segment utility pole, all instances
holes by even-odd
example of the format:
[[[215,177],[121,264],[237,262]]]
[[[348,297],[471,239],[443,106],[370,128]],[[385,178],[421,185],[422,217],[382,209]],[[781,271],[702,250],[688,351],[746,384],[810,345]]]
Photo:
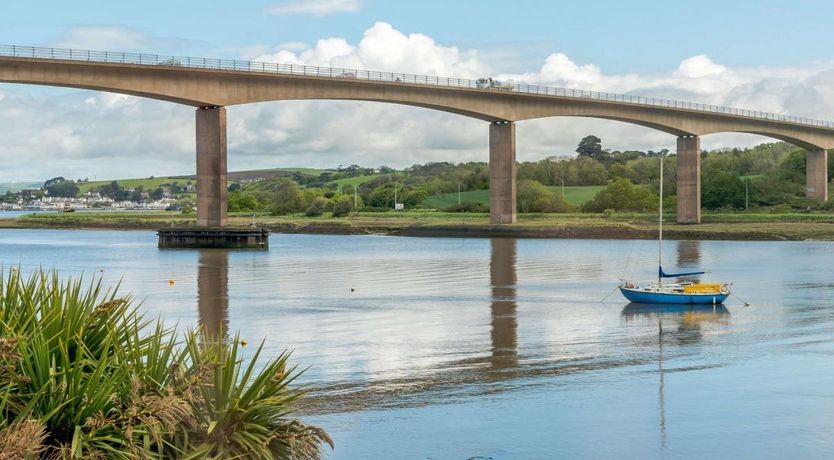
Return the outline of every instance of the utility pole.
[[[357,187],[354,183],[354,208],[355,210],[358,206],[357,193]]]
[[[458,205],[462,204],[461,203],[461,184],[462,183],[458,182]]]
[[[394,208],[396,211],[397,199],[397,187],[395,183],[394,190]]]

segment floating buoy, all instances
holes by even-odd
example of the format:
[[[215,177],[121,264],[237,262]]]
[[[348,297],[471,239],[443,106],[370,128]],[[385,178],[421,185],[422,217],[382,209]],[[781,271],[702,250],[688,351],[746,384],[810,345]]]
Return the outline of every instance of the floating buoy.
[[[175,281],[172,277],[168,282],[169,286],[174,286],[175,282]]]
[[[350,292],[355,292],[355,289],[354,288],[350,288]]]
[[[241,344],[242,347],[246,347],[248,343],[246,340],[241,340],[240,344]]]

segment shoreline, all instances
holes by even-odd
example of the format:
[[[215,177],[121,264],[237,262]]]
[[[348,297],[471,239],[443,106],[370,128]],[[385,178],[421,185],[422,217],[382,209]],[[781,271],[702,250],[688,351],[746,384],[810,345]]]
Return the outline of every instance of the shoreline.
[[[374,216],[362,215],[351,218],[336,219],[295,217],[267,217],[258,219],[257,226],[278,234],[359,235],[384,235],[410,237],[505,238],[536,239],[612,239],[629,240],[657,238],[656,222],[646,216],[619,216],[615,217],[547,215],[521,217],[519,223],[511,225],[491,225],[483,218],[476,216],[430,216],[416,215]],[[782,241],[834,241],[834,218],[803,218],[742,221],[718,218],[695,225],[670,224],[664,227],[664,238],[672,240]],[[127,215],[78,214],[74,215],[42,215],[0,219],[0,229],[69,229],[144,230],[155,231],[161,228],[194,226],[194,219],[180,215],[149,214],[145,215]],[[252,218],[231,217],[229,227],[250,227]]]

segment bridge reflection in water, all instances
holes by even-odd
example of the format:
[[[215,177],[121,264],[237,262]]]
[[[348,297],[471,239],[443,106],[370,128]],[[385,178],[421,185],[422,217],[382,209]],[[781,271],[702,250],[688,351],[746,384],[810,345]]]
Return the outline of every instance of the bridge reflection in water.
[[[491,338],[492,352],[491,367],[497,369],[515,367],[518,363],[517,319],[516,284],[517,280],[516,269],[516,239],[491,239],[490,271],[491,293],[492,297],[491,306]]]
[[[229,321],[228,310],[229,299],[228,290],[229,251],[224,249],[200,249],[199,254],[197,289],[197,293],[199,321],[199,327],[205,331],[208,340],[227,339]]]
[[[535,379],[564,376],[626,366],[643,365],[657,362],[660,381],[661,412],[663,412],[663,361],[686,347],[704,341],[704,325],[721,326],[729,323],[729,312],[724,306],[693,308],[689,306],[665,306],[630,304],[621,309],[621,316],[625,327],[636,327],[643,330],[624,345],[635,349],[638,355],[622,356],[613,349],[601,354],[585,355],[572,349],[576,336],[550,336],[547,341],[562,345],[550,350],[531,349],[524,353],[520,352],[518,311],[520,303],[527,302],[534,306],[535,299],[522,300],[518,294],[518,242],[514,239],[491,239],[489,258],[489,283],[485,298],[489,306],[489,342],[482,345],[481,351],[459,359],[441,360],[428,368],[415,368],[406,375],[390,378],[313,383],[313,391],[306,401],[304,412],[311,414],[418,405],[421,401],[460,397],[468,393],[495,393],[514,390]],[[206,330],[209,338],[228,339],[229,317],[229,251],[220,249],[199,250],[198,283],[198,309],[200,326]],[[700,243],[689,241],[678,243],[678,264],[682,266],[700,263]],[[555,319],[565,314],[566,321],[570,316],[564,309],[592,308],[586,305],[565,305],[555,304],[551,308]],[[661,429],[665,434],[665,418],[662,414]],[[663,350],[671,345],[671,352]]]

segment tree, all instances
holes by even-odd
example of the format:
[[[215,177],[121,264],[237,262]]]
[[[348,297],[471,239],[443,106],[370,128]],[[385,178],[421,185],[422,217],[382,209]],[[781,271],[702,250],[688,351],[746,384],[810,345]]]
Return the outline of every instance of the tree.
[[[108,197],[116,201],[124,201],[127,197],[127,193],[119,185],[117,181],[113,181],[108,184],[99,187],[98,190],[102,197]]]
[[[59,197],[73,197],[77,196],[79,189],[75,182],[70,180],[66,180],[61,177],[57,177],[49,180],[44,183],[44,187],[50,196]]]
[[[736,209],[743,209],[745,205],[745,186],[742,180],[732,172],[714,172],[704,177],[702,183],[702,206],[708,209],[715,209],[728,207]]]
[[[581,156],[585,156],[600,161],[606,160],[610,158],[610,154],[603,149],[601,143],[601,139],[593,135],[590,135],[583,138],[580,142],[576,150],[576,152]]]
[[[273,199],[271,208],[271,212],[276,215],[282,215],[302,211],[303,199],[299,186],[292,179],[283,178],[276,181],[273,190]]]
[[[588,212],[603,212],[610,209],[620,211],[643,211],[656,210],[659,204],[658,197],[651,190],[643,186],[637,186],[633,184],[627,179],[622,178],[615,180],[602,190],[590,201],[584,204],[582,210]]]
[[[783,180],[804,184],[806,177],[806,152],[800,148],[790,153],[779,165],[779,177]]]
[[[576,176],[576,185],[600,185],[605,184],[608,178],[608,173],[604,165],[598,161],[588,157],[579,157],[574,160],[574,168]]]
[[[67,181],[66,180],[63,176],[59,176],[48,180],[44,182],[43,189],[47,189],[53,185],[63,182]]]
[[[246,194],[239,192],[231,192],[228,197],[228,212],[253,212],[260,209],[260,204],[255,196],[250,194]]]
[[[399,187],[399,184],[395,184],[388,183],[379,186],[373,189],[368,198],[368,204],[373,207],[384,208],[384,207],[393,208],[395,194],[394,189],[395,186]]]

